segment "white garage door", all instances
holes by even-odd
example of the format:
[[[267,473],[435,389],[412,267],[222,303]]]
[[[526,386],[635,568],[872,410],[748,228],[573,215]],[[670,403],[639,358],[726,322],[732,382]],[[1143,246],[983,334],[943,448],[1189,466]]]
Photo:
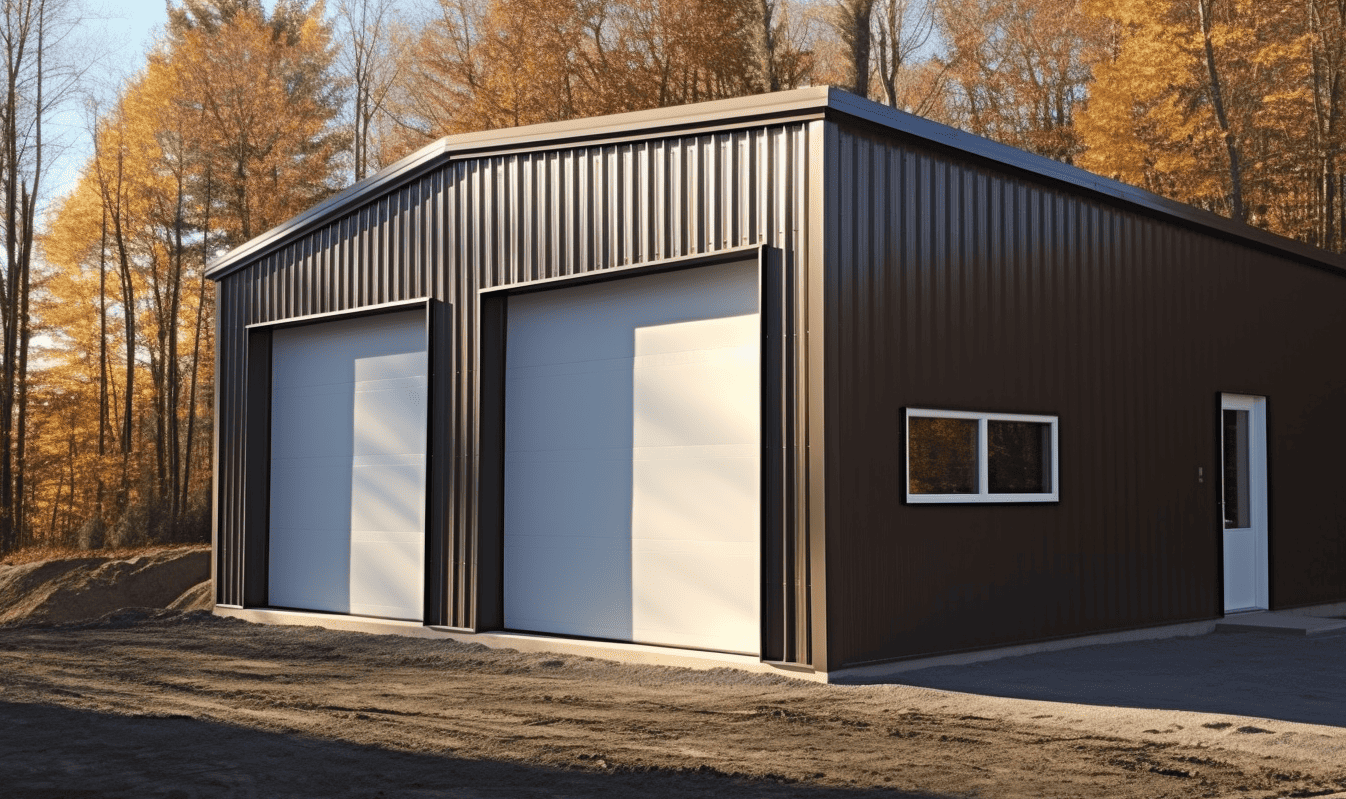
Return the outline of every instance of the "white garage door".
[[[269,567],[269,605],[411,620],[422,619],[427,365],[423,311],[379,315],[278,330],[273,335]]]
[[[511,297],[508,308],[506,402],[504,614],[507,628],[755,654],[760,650],[759,325],[755,263],[699,268]]]

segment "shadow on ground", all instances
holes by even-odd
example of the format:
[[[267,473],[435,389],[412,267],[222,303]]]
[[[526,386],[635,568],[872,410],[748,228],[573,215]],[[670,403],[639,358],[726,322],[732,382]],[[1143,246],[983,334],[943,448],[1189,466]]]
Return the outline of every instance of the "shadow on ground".
[[[1197,711],[1346,727],[1346,680],[1342,680],[1346,654],[1346,634],[1323,637],[1294,637],[1263,633],[1212,634],[1196,637],[1103,645],[1003,659],[977,664],[935,667],[899,674],[894,683],[993,696],[1124,707]]]
[[[575,770],[456,758],[448,754],[398,752],[375,747],[249,729],[183,717],[127,716],[50,706],[0,702],[0,767],[6,799],[82,799],[122,797],[141,799],[195,799],[199,797],[409,797],[417,799],[491,799],[509,797],[746,797],[750,799],[851,799],[888,798],[937,799],[931,795],[869,789],[825,788],[746,779],[715,772],[632,771],[604,768],[596,757]]]

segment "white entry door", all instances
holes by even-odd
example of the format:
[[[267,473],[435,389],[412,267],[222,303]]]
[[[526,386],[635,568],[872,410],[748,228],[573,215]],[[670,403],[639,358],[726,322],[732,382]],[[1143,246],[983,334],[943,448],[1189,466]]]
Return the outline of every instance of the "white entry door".
[[[271,606],[420,621],[423,615],[425,470],[428,370],[424,311],[411,311],[326,322],[278,330],[273,333],[272,409],[269,538],[269,602]]]
[[[1269,608],[1266,439],[1265,397],[1225,394],[1222,398],[1221,416],[1224,591],[1224,608],[1226,612]]]
[[[504,531],[504,622],[511,629],[753,654],[760,650],[760,329],[755,262],[697,268],[514,296],[508,303]]]

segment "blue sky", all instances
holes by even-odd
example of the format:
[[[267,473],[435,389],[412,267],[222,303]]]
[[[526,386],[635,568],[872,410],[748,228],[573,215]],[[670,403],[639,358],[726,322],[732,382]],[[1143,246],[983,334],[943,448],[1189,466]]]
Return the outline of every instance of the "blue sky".
[[[87,14],[76,35],[93,46],[100,63],[90,76],[89,89],[104,103],[110,102],[123,81],[137,72],[145,64],[145,55],[155,36],[161,32],[168,18],[165,0],[88,0]],[[46,196],[49,201],[56,199],[73,188],[81,167],[92,153],[87,115],[80,102],[72,102],[49,122],[48,131],[58,148],[47,168]],[[272,7],[275,0],[263,0],[266,7]]]
[[[100,14],[106,17],[104,21],[112,37],[109,41],[121,43],[127,50],[127,61],[137,61],[141,59],[155,27],[160,27],[166,20],[166,4],[160,0],[134,0],[130,2],[110,3]]]
[[[105,102],[115,96],[116,88],[124,78],[134,74],[144,63],[146,51],[157,29],[161,30],[167,16],[164,0],[128,0],[100,3],[95,0],[87,6],[87,15],[76,33],[78,38],[96,48],[90,55],[97,57],[99,62],[89,77],[89,88]],[[82,165],[93,152],[89,139],[87,115],[80,102],[76,100],[68,103],[46,126],[46,133],[55,146],[49,154],[54,156],[47,166],[46,197],[50,202],[72,189]]]

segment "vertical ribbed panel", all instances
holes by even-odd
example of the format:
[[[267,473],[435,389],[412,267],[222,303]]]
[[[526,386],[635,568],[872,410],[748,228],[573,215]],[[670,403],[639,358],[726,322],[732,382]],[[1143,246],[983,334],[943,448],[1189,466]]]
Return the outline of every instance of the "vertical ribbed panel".
[[[449,491],[448,586],[442,618],[448,626],[473,627],[473,551],[480,452],[476,408],[480,393],[477,290],[762,244],[778,247],[803,294],[809,206],[806,180],[809,127],[803,123],[730,132],[496,156],[459,158],[299,238],[222,279],[220,286],[217,524],[220,559],[218,597],[225,605],[241,603],[242,471],[243,388],[245,325],[431,296],[449,303],[452,315],[454,452]],[[806,330],[802,316],[789,323],[792,330]],[[808,374],[801,359],[795,373]]]
[[[1336,504],[1346,432],[1340,409],[1346,393],[1333,351],[1346,333],[1343,278],[1163,220],[899,139],[841,128],[829,160],[827,289],[829,650],[834,668],[844,664],[1212,617],[1221,613],[1216,416],[1220,391],[1266,395],[1270,413],[1272,600],[1278,607],[1346,597],[1346,516]],[[902,408],[921,407],[1060,415],[1060,502],[1035,505],[904,505]]]
[[[218,283],[216,289],[216,389],[215,408],[216,418],[234,423],[215,425],[214,463],[216,492],[214,498],[215,520],[215,581],[218,603],[241,606],[243,602],[243,498],[244,429],[241,422],[245,414],[246,366],[244,324],[249,282],[240,280]],[[235,376],[234,379],[220,379],[223,375]]]

